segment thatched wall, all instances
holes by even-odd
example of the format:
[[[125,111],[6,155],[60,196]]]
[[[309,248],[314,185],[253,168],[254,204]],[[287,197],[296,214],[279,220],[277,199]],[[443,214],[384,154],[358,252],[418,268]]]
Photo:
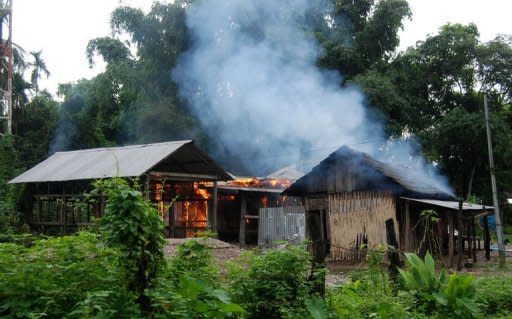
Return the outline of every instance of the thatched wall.
[[[361,244],[367,242],[369,248],[373,248],[380,244],[386,244],[386,232],[385,221],[390,218],[394,220],[396,229],[398,230],[398,225],[396,217],[396,206],[395,197],[389,193],[377,192],[354,192],[356,193],[332,194],[328,195],[330,239],[331,243],[330,255],[333,260],[350,261],[356,261],[360,259],[364,256],[365,251],[360,249]]]

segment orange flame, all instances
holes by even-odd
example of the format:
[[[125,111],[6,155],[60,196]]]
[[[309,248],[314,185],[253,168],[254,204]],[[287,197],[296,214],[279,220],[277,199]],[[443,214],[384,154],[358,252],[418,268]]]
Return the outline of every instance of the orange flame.
[[[286,188],[291,185],[291,181],[287,179],[261,179],[254,177],[248,178],[238,178],[234,180],[227,182],[227,185],[230,186],[254,188],[263,188],[282,189]]]

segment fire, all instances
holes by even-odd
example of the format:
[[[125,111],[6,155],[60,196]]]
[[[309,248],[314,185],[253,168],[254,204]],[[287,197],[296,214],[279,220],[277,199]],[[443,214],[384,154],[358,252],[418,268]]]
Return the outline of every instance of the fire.
[[[208,205],[211,195],[207,189],[207,183],[169,183],[164,180],[157,180],[154,184],[153,188],[154,194],[152,199],[156,202],[155,204],[164,220],[175,229],[175,235],[180,236],[193,237],[198,232],[203,231],[207,228],[208,218]]]
[[[286,179],[274,179],[264,178],[250,177],[248,178],[239,178],[226,182],[226,186],[240,187],[255,188],[265,188],[278,189],[282,189],[286,188],[292,184],[290,180]]]
[[[208,199],[212,196],[208,193],[207,189],[203,188],[199,188],[200,183],[194,183],[194,195],[204,199]]]

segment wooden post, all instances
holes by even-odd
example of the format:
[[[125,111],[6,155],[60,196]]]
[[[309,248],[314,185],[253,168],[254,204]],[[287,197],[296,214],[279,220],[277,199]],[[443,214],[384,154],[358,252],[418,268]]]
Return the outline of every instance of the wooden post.
[[[457,252],[457,269],[459,272],[462,268],[463,262],[463,227],[464,229],[463,212],[462,208],[463,206],[463,201],[459,199],[459,207],[457,215],[458,223],[458,231]]]
[[[453,212],[449,211],[451,212],[448,212],[449,232],[449,241],[448,245],[449,259],[449,267],[453,267],[454,247],[454,219]]]
[[[212,212],[213,216],[212,221],[212,231],[216,233],[218,232],[218,186],[217,181],[214,181],[213,196],[213,203]]]
[[[477,262],[476,245],[476,239],[477,241],[476,233],[475,218],[473,217],[471,217],[472,236],[473,246],[473,262],[475,263]]]
[[[405,241],[404,250],[408,252],[412,251],[414,248],[413,249],[412,236],[411,220],[410,209],[410,204],[409,200],[405,200],[405,224],[404,228],[405,234]]]
[[[472,259],[472,243],[473,245],[472,239],[473,241],[472,236],[471,220],[469,217],[466,222],[466,234],[468,249],[468,258]]]
[[[311,270],[311,274],[308,280],[311,283],[313,291],[317,293],[321,296],[325,296],[325,270],[326,264],[325,260],[329,252],[329,244],[327,232],[325,228],[326,224],[324,221],[326,220],[326,214],[325,210],[306,211],[306,227],[310,238],[312,250]]]
[[[490,235],[488,221],[487,216],[484,216],[483,222],[484,234],[484,243],[485,257],[488,262],[490,259]]]
[[[388,249],[388,258],[390,263],[388,269],[390,277],[392,281],[397,282],[398,272],[398,268],[400,265],[400,259],[398,251],[398,242],[397,242],[393,219],[387,219],[385,223],[386,227],[386,233]]]
[[[240,192],[241,204],[240,225],[239,238],[239,242],[240,246],[245,245],[246,241],[245,239],[246,231],[246,214],[247,204],[245,194],[244,192]]]

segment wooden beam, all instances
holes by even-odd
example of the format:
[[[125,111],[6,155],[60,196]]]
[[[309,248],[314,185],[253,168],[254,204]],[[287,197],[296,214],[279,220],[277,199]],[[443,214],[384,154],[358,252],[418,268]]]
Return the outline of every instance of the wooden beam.
[[[219,176],[215,175],[203,174],[197,174],[183,173],[171,172],[151,171],[150,170],[149,175],[153,176],[162,177],[170,177],[174,180],[187,181],[211,181],[220,180]]]
[[[246,231],[246,216],[247,202],[245,196],[246,195],[242,193],[240,194],[241,200],[240,226],[239,237],[239,244],[241,245],[245,245],[246,243],[246,237],[245,239]]]

